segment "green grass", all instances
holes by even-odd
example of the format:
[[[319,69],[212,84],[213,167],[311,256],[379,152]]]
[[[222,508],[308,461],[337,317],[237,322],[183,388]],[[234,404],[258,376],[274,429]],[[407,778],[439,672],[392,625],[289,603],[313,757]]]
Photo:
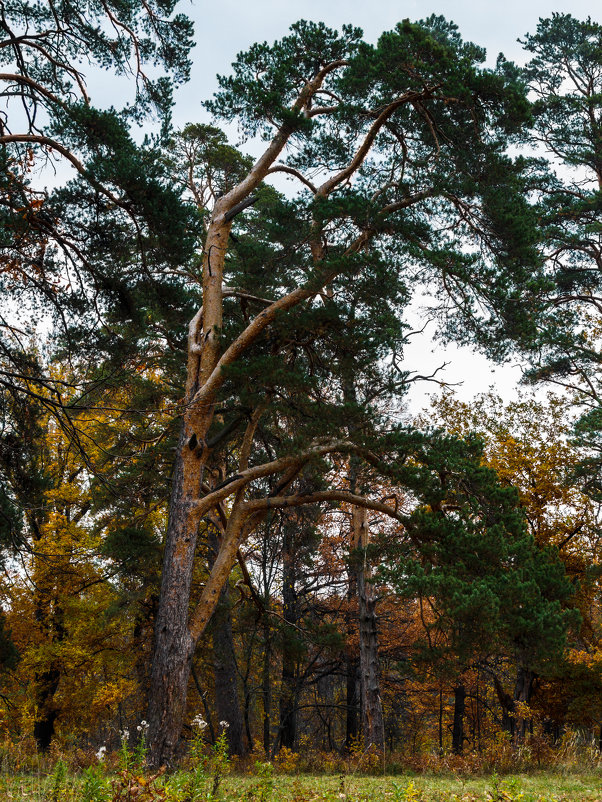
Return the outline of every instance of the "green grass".
[[[461,778],[453,775],[419,776],[404,775],[379,777],[347,776],[277,775],[260,777],[254,776],[229,775],[222,780],[217,796],[224,802],[245,801],[272,802],[365,802],[476,802],[481,800],[491,802],[563,802],[567,800],[602,801],[602,775],[576,772],[566,773],[537,772],[537,773]],[[60,780],[58,788],[56,776],[45,777],[41,775],[0,776],[0,799],[4,802],[79,802],[83,799],[83,776],[70,774]],[[165,778],[167,802],[184,802],[188,776],[182,773]],[[107,777],[104,781],[104,794],[89,802],[110,802],[112,795]],[[209,792],[212,784],[208,781],[202,792],[193,802],[210,799]],[[139,798],[144,802],[160,800],[147,792]]]

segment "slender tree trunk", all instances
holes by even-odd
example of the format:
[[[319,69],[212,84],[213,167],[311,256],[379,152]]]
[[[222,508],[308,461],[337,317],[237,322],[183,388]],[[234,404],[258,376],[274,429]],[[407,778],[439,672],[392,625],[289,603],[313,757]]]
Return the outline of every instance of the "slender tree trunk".
[[[370,572],[365,560],[365,550],[368,544],[368,535],[367,512],[365,508],[353,507],[353,520],[354,546],[358,557],[357,566],[357,579],[359,610],[360,678],[362,717],[362,730],[366,747],[373,745],[382,749],[384,745],[384,725],[378,673],[378,647],[375,606],[372,586],[369,581]]]
[[[458,684],[454,689],[454,713],[452,733],[452,750],[454,754],[461,755],[463,751],[464,735],[464,724],[465,706],[466,692],[464,684]]]
[[[212,639],[213,643],[213,658],[216,710],[219,721],[228,721],[227,736],[230,754],[242,755],[244,751],[243,736],[243,722],[239,700],[236,660],[234,650],[228,588],[224,585],[213,619]]]
[[[438,727],[438,734],[439,756],[441,757],[443,754],[443,688],[440,684],[439,695],[439,704]]]
[[[279,742],[281,746],[293,750],[295,745],[297,732],[297,670],[296,645],[297,637],[293,628],[285,626],[283,635],[282,674],[282,686],[280,700],[280,707]],[[286,523],[283,527],[283,617],[288,624],[296,625],[298,618],[294,545],[292,536]]]
[[[346,624],[347,640],[345,656],[346,694],[346,728],[345,747],[347,751],[356,742],[359,734],[359,706],[360,702],[359,683],[359,663],[354,647],[352,652],[351,643],[357,630],[357,582],[355,571],[351,566],[348,573]]]
[[[269,757],[271,749],[271,704],[272,700],[271,681],[271,635],[269,617],[266,613],[264,616],[264,648],[263,659],[262,682],[263,718],[263,744],[265,755]]]
[[[530,701],[535,677],[534,673],[523,665],[521,663],[517,670],[517,676],[514,693],[514,709],[517,702],[528,705]],[[531,720],[519,715],[514,719],[514,742],[518,743],[524,740],[527,728],[530,724]]]
[[[481,751],[481,711],[480,692],[479,673],[477,673],[476,692],[476,729],[477,743],[479,754]]]
[[[228,722],[227,737],[230,754],[242,755],[244,751],[243,736],[243,720],[239,701],[238,674],[233,636],[228,584],[226,583],[221,591],[219,601],[213,614],[211,630],[212,635],[215,699],[218,720]],[[210,527],[209,539],[210,565],[212,568],[219,549],[219,541],[214,527]]]
[[[346,677],[346,731],[345,748],[349,749],[355,741],[356,743],[359,733],[359,695],[358,691],[359,683],[359,666],[358,661],[354,656],[346,655],[345,659]]]
[[[513,735],[513,719],[512,715],[514,707],[514,703],[512,698],[504,689],[498,677],[494,675],[493,678],[494,685],[502,713],[501,725],[503,730]]]
[[[219,720],[228,722],[227,737],[230,754],[240,755],[244,754],[243,733],[243,720],[239,700],[235,655],[233,651],[232,630],[227,589],[223,589],[214,617],[214,627],[212,635],[213,643],[213,656],[214,678],[216,711]]]
[[[199,696],[203,705],[203,709],[209,732],[209,735],[211,743],[215,743],[216,739],[216,735],[212,720],[211,713],[207,700],[207,692],[202,687],[199,680],[197,672],[196,673],[194,662],[191,663],[191,673]]]

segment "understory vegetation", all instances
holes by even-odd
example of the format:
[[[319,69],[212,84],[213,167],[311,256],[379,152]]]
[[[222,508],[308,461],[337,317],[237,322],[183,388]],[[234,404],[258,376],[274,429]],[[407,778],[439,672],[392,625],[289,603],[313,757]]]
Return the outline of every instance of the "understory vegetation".
[[[265,761],[264,754],[250,755],[241,760],[228,758],[225,739],[210,748],[192,748],[189,756],[177,771],[167,772],[163,769],[152,773],[144,770],[144,748],[130,751],[124,741],[118,753],[96,753],[82,748],[61,754],[56,747],[45,758],[31,751],[31,744],[4,743],[1,750],[0,792],[3,799],[38,802],[191,802],[203,800],[282,802],[389,800],[393,802],[480,802],[563,802],[567,800],[602,800],[602,758],[597,747],[570,733],[554,752],[540,743],[540,748],[506,749],[497,740],[482,755],[409,757],[401,753],[387,756],[363,753],[351,753],[343,759],[339,754],[308,751],[302,757],[284,749],[273,762]]]

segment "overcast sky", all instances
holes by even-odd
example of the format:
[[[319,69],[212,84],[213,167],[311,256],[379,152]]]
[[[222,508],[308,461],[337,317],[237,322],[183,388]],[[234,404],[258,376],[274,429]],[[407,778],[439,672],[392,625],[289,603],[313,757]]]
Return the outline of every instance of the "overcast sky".
[[[392,28],[401,19],[419,20],[433,13],[442,15],[456,23],[463,38],[486,48],[489,64],[493,65],[499,52],[521,64],[527,59],[517,40],[536,29],[538,20],[555,12],[570,13],[581,20],[589,17],[602,23],[602,6],[593,0],[566,0],[561,3],[550,0],[435,0],[315,0],[220,0],[211,3],[200,0],[182,0],[178,8],[194,20],[196,45],[192,53],[193,67],[190,82],[177,91],[174,121],[178,127],[188,122],[210,121],[200,104],[217,89],[216,74],[228,74],[236,54],[258,41],[273,41],[285,35],[290,25],[299,19],[322,21],[334,29],[348,23],[361,27],[367,40],[376,41],[381,33]],[[414,339],[414,343],[407,351],[407,368],[427,374],[444,361],[450,361],[444,375],[449,382],[463,382],[456,390],[465,400],[493,385],[507,398],[514,396],[521,371],[517,365],[494,366],[470,350],[451,347],[445,350],[425,336]],[[115,102],[110,93],[117,91],[113,82],[102,81],[94,87],[93,101],[101,104]],[[411,409],[417,409],[427,402],[426,394],[437,390],[436,386],[426,383],[412,389]],[[412,322],[415,328],[420,325],[416,312]]]
[[[493,64],[499,52],[520,63],[524,62],[524,55],[517,39],[526,33],[535,31],[539,18],[550,16],[553,12],[570,13],[581,20],[589,16],[602,22],[602,7],[599,0],[565,0],[561,3],[550,0],[438,0],[431,2],[420,0],[277,0],[220,0],[211,3],[200,0],[183,0],[178,7],[194,20],[197,44],[193,52],[194,65],[191,82],[178,93],[176,116],[179,123],[198,118],[200,100],[211,95],[216,88],[215,73],[227,73],[236,54],[256,41],[273,41],[285,35],[290,25],[299,19],[321,21],[336,29],[347,23],[363,28],[366,40],[376,41],[382,32],[393,28],[396,23],[405,18],[415,21],[433,13],[442,15],[458,24],[462,37],[486,48],[489,62]]]

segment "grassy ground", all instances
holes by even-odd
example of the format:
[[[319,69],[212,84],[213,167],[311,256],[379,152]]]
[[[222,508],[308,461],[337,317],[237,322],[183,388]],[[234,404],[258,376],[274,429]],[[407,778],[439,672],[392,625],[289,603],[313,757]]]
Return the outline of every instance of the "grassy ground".
[[[463,779],[452,775],[440,776],[411,776],[407,775],[378,777],[350,776],[272,775],[268,772],[263,776],[248,776],[230,775],[222,779],[215,798],[211,794],[211,778],[191,796],[188,776],[182,773],[158,780],[153,784],[133,783],[127,788],[121,787],[119,797],[110,786],[109,778],[97,775],[95,784],[82,775],[44,776],[26,775],[16,776],[0,775],[0,800],[10,802],[108,802],[114,799],[125,802],[199,802],[206,800],[274,802],[354,802],[373,800],[377,802],[505,802],[563,802],[567,800],[602,800],[602,774],[544,772]]]

